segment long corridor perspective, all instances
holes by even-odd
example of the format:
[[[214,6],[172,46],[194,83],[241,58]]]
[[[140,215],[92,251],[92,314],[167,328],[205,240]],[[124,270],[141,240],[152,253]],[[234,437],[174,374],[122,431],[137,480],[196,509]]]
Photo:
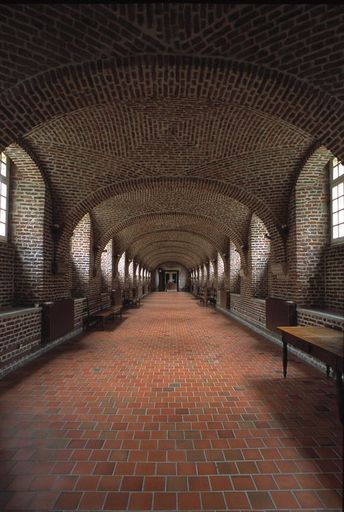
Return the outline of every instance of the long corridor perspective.
[[[127,310],[122,321],[67,342],[0,381],[1,399],[1,478],[0,509],[4,511],[101,510],[209,510],[290,510],[341,510],[342,468],[341,442],[342,432],[337,412],[334,380],[299,360],[291,358],[287,379],[283,379],[280,347],[256,335],[211,307],[204,307],[188,293],[153,293],[144,300],[141,307]]]

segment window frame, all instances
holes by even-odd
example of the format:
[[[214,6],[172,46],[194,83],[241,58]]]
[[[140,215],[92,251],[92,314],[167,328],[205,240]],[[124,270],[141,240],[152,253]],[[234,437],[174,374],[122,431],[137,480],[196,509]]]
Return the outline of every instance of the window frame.
[[[330,235],[331,245],[337,245],[344,244],[344,235],[340,237],[336,238],[333,237],[333,213],[334,215],[333,208],[333,203],[332,192],[334,187],[343,182],[343,188],[344,186],[344,173],[340,176],[334,179],[333,174],[335,165],[333,164],[336,159],[338,163],[342,163],[337,157],[333,157],[330,162],[329,170],[330,186]]]
[[[2,150],[1,155],[1,166],[3,162],[3,157],[5,157],[6,170],[6,174],[5,178],[0,171],[0,183],[4,183],[7,187],[6,204],[5,214],[6,214],[4,223],[0,221],[1,224],[5,224],[5,235],[0,235],[0,243],[7,243],[8,239],[9,227],[9,202],[10,180],[10,159]]]

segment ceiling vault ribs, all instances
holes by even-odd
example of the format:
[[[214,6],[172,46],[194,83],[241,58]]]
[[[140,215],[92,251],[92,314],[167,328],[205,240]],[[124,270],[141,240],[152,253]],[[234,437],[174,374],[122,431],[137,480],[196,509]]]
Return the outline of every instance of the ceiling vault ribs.
[[[233,242],[244,260],[241,246],[246,246],[252,215],[259,217],[270,235],[273,258],[280,263],[287,259],[285,226],[288,221],[289,206],[298,174],[315,153],[322,163],[333,153],[344,160],[342,137],[344,130],[344,87],[342,77],[342,51],[326,51],[326,47],[344,48],[344,31],[337,30],[334,39],[333,26],[340,27],[344,21],[344,10],[331,5],[243,5],[226,3],[212,4],[170,4],[28,5],[14,4],[2,8],[0,39],[0,91],[2,110],[0,121],[1,145],[8,148],[19,141],[46,180],[51,201],[52,223],[60,227],[55,253],[59,258],[68,252],[73,232],[86,214],[90,215],[94,229],[94,243],[102,248],[112,239],[118,251],[126,251],[133,257],[151,259],[158,246],[171,253],[182,248],[199,261],[228,250],[229,241]],[[319,46],[317,29],[324,44]]]

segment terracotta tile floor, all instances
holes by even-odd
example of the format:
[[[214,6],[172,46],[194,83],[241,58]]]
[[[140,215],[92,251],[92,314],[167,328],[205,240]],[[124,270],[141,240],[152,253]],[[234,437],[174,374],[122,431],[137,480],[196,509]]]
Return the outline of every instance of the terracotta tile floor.
[[[144,300],[141,308],[129,310],[121,323],[110,324],[108,330],[91,332],[86,336],[65,344],[0,381],[1,433],[0,444],[0,511],[126,510],[183,511],[264,510],[341,510],[342,468],[341,446],[342,431],[337,414],[334,381],[296,359],[290,362],[287,380],[282,379],[281,348],[261,339],[211,308],[204,308],[188,294],[155,293]]]

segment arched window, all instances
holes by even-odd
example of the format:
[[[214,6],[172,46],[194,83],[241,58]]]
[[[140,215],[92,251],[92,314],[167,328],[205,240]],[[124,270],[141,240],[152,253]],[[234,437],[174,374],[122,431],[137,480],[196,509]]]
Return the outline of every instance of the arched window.
[[[344,165],[335,157],[333,157],[331,165],[331,238],[333,242],[344,242]]]
[[[8,202],[9,180],[9,159],[2,151],[1,156],[0,181],[0,239],[5,240],[7,239],[8,231]]]

